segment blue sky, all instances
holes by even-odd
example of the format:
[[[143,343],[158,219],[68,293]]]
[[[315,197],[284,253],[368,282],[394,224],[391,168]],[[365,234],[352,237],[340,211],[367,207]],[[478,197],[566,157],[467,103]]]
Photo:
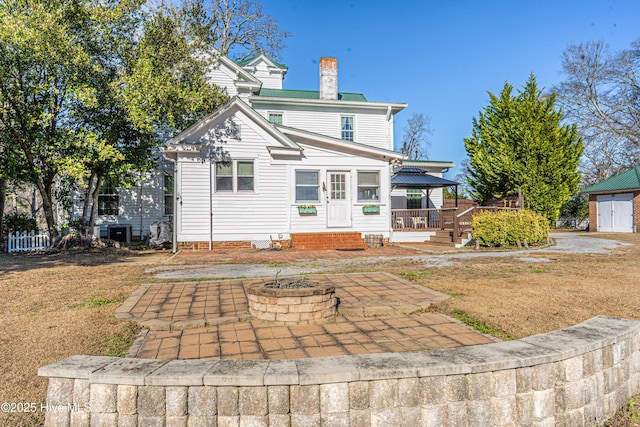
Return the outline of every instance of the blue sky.
[[[539,88],[550,88],[561,80],[561,54],[568,45],[602,39],[614,50],[627,49],[633,40],[640,39],[640,0],[500,1],[466,0],[412,1],[262,0],[265,12],[277,19],[281,28],[293,34],[282,53],[282,62],[290,68],[283,84],[286,89],[318,89],[318,59],[323,56],[338,57],[338,86],[340,91],[362,93],[371,101],[408,103],[408,108],[395,116],[395,142],[400,141],[407,119],[415,112],[429,116],[433,132],[429,159],[455,162],[457,166],[466,156],[463,139],[470,135],[473,117],[488,104],[487,91],[498,93],[506,80],[517,88],[522,86],[531,72],[537,75]],[[460,169],[455,167],[446,177],[453,178]]]

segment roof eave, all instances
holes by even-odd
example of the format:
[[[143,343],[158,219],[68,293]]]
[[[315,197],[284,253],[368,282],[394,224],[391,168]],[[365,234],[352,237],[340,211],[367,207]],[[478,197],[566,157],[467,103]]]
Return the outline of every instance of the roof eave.
[[[404,103],[389,103],[362,101],[339,101],[333,100],[311,99],[272,97],[251,96],[249,99],[252,104],[277,104],[301,106],[322,106],[332,108],[340,108],[349,107],[369,109],[387,110],[390,106],[394,114],[395,114],[408,106]]]
[[[286,135],[290,135],[304,140],[315,141],[338,150],[349,150],[364,153],[375,156],[381,157],[390,161],[398,160],[402,160],[406,157],[402,153],[375,147],[363,144],[346,141],[339,139],[330,137],[323,135],[284,126],[276,126],[276,129]]]

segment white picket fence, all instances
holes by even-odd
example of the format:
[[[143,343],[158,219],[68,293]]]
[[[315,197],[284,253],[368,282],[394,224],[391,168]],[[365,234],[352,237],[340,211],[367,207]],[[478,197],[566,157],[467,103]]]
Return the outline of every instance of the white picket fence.
[[[9,253],[30,251],[35,250],[40,250],[48,248],[50,242],[48,233],[36,233],[36,231],[31,231],[29,232],[25,231],[23,232],[17,232],[9,234],[6,246]]]

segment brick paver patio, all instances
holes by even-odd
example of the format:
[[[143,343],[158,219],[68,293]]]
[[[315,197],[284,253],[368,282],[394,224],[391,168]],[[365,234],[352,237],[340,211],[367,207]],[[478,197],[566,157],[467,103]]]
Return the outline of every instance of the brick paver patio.
[[[491,338],[476,333],[453,319],[428,311],[431,305],[447,298],[447,296],[404,280],[390,274],[379,272],[306,276],[312,281],[321,280],[332,283],[340,300],[339,315],[336,320],[315,325],[302,325],[286,326],[276,323],[251,319],[244,287],[249,284],[270,279],[240,279],[216,281],[141,285],[115,313],[119,318],[136,321],[150,328],[146,336],[132,348],[131,355],[140,358],[173,359],[287,359],[354,354],[411,351],[448,348],[492,342]]]

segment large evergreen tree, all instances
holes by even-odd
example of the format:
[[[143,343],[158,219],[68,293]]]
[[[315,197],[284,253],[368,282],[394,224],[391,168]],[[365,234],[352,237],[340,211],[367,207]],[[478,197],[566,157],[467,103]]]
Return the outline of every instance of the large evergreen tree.
[[[469,181],[473,197],[481,201],[515,195],[522,189],[525,197],[525,207],[547,216],[552,223],[558,218],[560,208],[578,189],[580,178],[578,166],[583,149],[583,144],[575,126],[562,123],[563,112],[555,107],[555,94],[542,97],[542,91],[537,88],[536,77],[532,74],[520,92],[512,95],[513,87],[506,82],[499,96],[489,93],[490,102],[474,121],[471,136],[464,140],[469,159]]]

